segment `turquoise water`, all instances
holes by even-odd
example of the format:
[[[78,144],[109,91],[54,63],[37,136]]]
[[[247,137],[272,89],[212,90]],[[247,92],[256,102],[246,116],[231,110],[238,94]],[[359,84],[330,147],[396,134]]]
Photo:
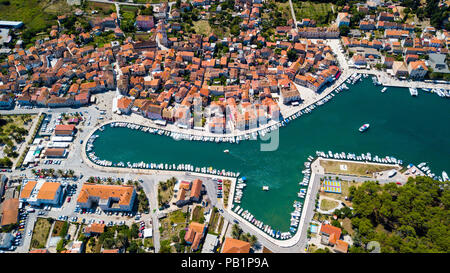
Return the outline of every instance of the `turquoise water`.
[[[312,113],[304,115],[280,129],[279,149],[272,152],[260,152],[260,141],[243,141],[239,144],[199,142],[193,141],[176,141],[169,137],[150,134],[125,128],[111,128],[107,125],[103,132],[98,131],[99,138],[95,142],[94,152],[99,158],[115,162],[122,162],[188,163],[198,167],[211,167],[238,172],[247,177],[248,182],[240,205],[251,212],[257,219],[282,231],[288,231],[293,201],[298,200],[299,182],[302,178],[301,171],[308,155],[315,155],[315,151],[351,152],[359,154],[369,152],[373,155],[385,156],[390,155],[403,160],[403,164],[429,162],[433,173],[440,175],[443,170],[450,171],[450,100],[441,98],[434,94],[419,92],[419,97],[411,97],[408,90],[404,88],[388,88],[385,93],[380,93],[381,87],[372,85],[371,80],[367,79],[334,96],[333,100],[315,109]],[[364,133],[358,132],[358,128],[365,123],[370,123],[370,128]],[[264,191],[260,189],[264,185],[269,185],[270,191]],[[224,149],[230,149],[230,154],[223,153]]]

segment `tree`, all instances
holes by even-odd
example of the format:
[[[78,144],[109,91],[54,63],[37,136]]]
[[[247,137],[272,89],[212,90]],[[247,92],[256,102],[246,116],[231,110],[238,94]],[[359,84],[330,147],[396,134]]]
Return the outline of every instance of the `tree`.
[[[341,36],[348,36],[348,35],[350,32],[350,27],[346,25],[342,25],[339,27],[340,35]]]
[[[288,51],[287,54],[289,61],[293,62],[297,60],[297,53],[296,51],[291,49],[291,50]]]
[[[130,230],[131,238],[138,238],[139,236],[139,228],[137,224],[135,223],[133,223],[131,227],[131,232]]]

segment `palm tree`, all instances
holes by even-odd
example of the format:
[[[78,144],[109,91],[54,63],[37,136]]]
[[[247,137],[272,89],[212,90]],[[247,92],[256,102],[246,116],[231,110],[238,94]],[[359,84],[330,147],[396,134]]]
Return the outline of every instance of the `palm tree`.
[[[257,237],[255,235],[251,235],[248,239],[249,239],[249,243],[250,243],[252,247],[255,246],[256,242],[257,244]]]

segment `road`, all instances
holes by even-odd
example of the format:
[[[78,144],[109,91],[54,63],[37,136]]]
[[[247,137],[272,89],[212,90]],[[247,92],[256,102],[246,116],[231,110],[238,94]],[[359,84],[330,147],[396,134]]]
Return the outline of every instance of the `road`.
[[[294,21],[295,28],[298,29],[296,17],[292,2],[293,1],[289,0],[289,3],[292,17]]]
[[[148,4],[146,3],[142,3],[124,2],[118,2],[106,0],[88,0],[86,1],[102,3],[111,4],[134,6],[145,6]],[[157,6],[160,4],[158,3],[154,4],[149,4],[153,6]],[[177,2],[172,1],[174,2],[169,2],[169,4],[173,4]]]

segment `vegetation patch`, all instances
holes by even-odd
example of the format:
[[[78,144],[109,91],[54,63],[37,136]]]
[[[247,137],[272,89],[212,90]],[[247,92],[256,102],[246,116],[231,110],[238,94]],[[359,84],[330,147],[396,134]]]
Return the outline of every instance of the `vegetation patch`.
[[[366,176],[372,177],[373,173],[389,170],[396,168],[394,166],[382,165],[379,164],[361,163],[342,161],[320,160],[320,164],[324,169],[326,173],[341,174],[345,175]],[[341,168],[341,164],[346,166],[346,170]]]
[[[337,207],[340,204],[336,201],[335,201],[327,199],[323,199],[321,200],[320,209],[326,211],[327,211]]]
[[[301,22],[303,18],[308,18],[316,21],[317,26],[322,26],[327,25],[332,22],[335,18],[332,7],[334,5],[330,3],[321,3],[310,1],[305,1],[293,0],[294,12],[295,12],[297,21]]]
[[[176,182],[176,178],[173,177],[164,182],[160,181],[158,188],[158,203],[160,207],[164,205],[164,204],[168,204],[169,202],[172,198],[174,193],[173,188]]]
[[[169,213],[168,216],[160,221],[160,252],[165,253],[184,252],[185,246],[184,236],[186,232],[186,228],[187,226],[186,221],[188,218],[188,214],[184,213],[180,210],[176,210],[176,211]]]
[[[354,210],[350,216],[352,227],[355,231],[354,246],[350,248],[350,252],[368,252],[367,245],[370,241],[380,242],[381,252],[398,253],[434,253],[441,252],[448,253],[450,246],[450,219],[448,215],[450,194],[448,190],[448,185],[427,177],[409,178],[409,181],[401,187],[393,183],[381,185],[370,181],[357,188],[353,187],[350,190]]]
[[[52,236],[54,237],[58,236],[65,237],[67,234],[69,227],[69,223],[66,221],[55,221],[54,228],[53,226]]]
[[[33,233],[31,241],[30,249],[34,249],[45,248],[50,231],[51,226],[52,224],[52,220],[47,218],[37,218],[37,220],[35,224],[33,229]]]
[[[204,212],[204,208],[201,206],[197,206],[193,209],[192,216],[192,221],[200,223],[204,223],[205,221]]]

